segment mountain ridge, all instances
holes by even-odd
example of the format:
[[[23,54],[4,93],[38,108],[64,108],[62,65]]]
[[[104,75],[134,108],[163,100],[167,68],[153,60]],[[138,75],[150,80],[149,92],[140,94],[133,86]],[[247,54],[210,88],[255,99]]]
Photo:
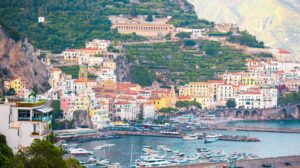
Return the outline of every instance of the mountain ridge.
[[[199,18],[202,18],[217,22],[218,23],[237,23],[242,30],[246,30],[255,35],[259,40],[264,41],[266,45],[275,48],[284,48],[289,50],[295,54],[300,54],[300,32],[299,34],[300,23],[296,22],[296,20],[300,20],[300,1],[292,0],[270,0],[266,1],[254,0],[212,0],[208,1],[202,0],[187,0],[192,4]]]

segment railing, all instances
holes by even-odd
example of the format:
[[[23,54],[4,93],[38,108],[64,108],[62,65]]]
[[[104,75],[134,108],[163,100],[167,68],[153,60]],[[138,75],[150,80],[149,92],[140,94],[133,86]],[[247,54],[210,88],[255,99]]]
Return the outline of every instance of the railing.
[[[18,121],[30,121],[30,117],[18,117]]]
[[[52,116],[48,116],[46,117],[34,117],[33,116],[32,121],[48,121],[52,119]]]

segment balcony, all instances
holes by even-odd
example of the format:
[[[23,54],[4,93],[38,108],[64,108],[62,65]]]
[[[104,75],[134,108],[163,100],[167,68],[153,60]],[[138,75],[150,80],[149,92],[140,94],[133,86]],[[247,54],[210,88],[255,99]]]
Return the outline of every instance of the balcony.
[[[30,117],[18,117],[18,121],[30,121]]]
[[[32,121],[48,121],[52,120],[52,116],[45,116],[41,117],[37,116],[33,116],[35,117],[32,117]]]

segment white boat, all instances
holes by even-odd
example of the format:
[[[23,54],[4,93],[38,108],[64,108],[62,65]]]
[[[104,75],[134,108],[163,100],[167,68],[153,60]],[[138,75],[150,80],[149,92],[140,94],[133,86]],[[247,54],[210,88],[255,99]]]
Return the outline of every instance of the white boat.
[[[168,166],[173,165],[173,163],[165,160],[163,159],[155,158],[151,158],[153,159],[147,159],[142,161],[138,160],[136,160],[136,166],[139,167],[155,167]]]
[[[99,145],[94,147],[93,149],[96,150],[100,150],[108,147],[112,147],[116,145],[114,144],[102,144],[104,145]]]
[[[188,141],[193,140],[197,140],[198,138],[198,134],[188,134],[184,136],[183,139],[184,140]]]
[[[159,145],[158,144],[157,149],[167,152],[171,152],[173,151],[169,148],[163,145]]]
[[[96,161],[97,165],[108,165],[109,163],[109,161],[105,159],[101,160],[98,160]]]
[[[77,148],[75,149],[70,149],[70,154],[75,155],[88,155],[93,154],[93,152],[86,150],[82,148]]]
[[[219,140],[219,136],[221,135],[207,135],[204,139],[204,143],[210,143],[215,142]]]
[[[172,135],[180,135],[180,133],[175,131],[174,132],[172,131],[160,131],[161,134]]]

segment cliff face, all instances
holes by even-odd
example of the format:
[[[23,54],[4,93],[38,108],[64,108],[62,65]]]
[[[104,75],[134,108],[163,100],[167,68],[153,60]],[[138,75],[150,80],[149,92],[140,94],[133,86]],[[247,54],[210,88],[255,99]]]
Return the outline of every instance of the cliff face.
[[[9,37],[7,33],[3,29],[0,25],[0,69],[2,73],[2,77],[3,79],[7,78],[8,79],[12,77],[20,77],[27,82],[28,89],[36,88],[38,92],[44,92],[50,88],[48,81],[48,72],[44,64],[39,60],[37,56],[36,51],[33,46],[29,43],[27,39],[23,39],[16,41]],[[3,87],[3,82],[0,82],[0,88]]]
[[[264,41],[267,46],[276,47],[280,47],[285,48],[297,54],[300,54],[300,40],[299,42],[300,35],[299,31],[300,25],[300,4],[300,0],[208,0],[187,0],[194,5],[198,17],[203,18],[214,21],[218,23],[236,23],[240,26],[242,30],[248,30],[252,34],[256,35],[259,40]]]

